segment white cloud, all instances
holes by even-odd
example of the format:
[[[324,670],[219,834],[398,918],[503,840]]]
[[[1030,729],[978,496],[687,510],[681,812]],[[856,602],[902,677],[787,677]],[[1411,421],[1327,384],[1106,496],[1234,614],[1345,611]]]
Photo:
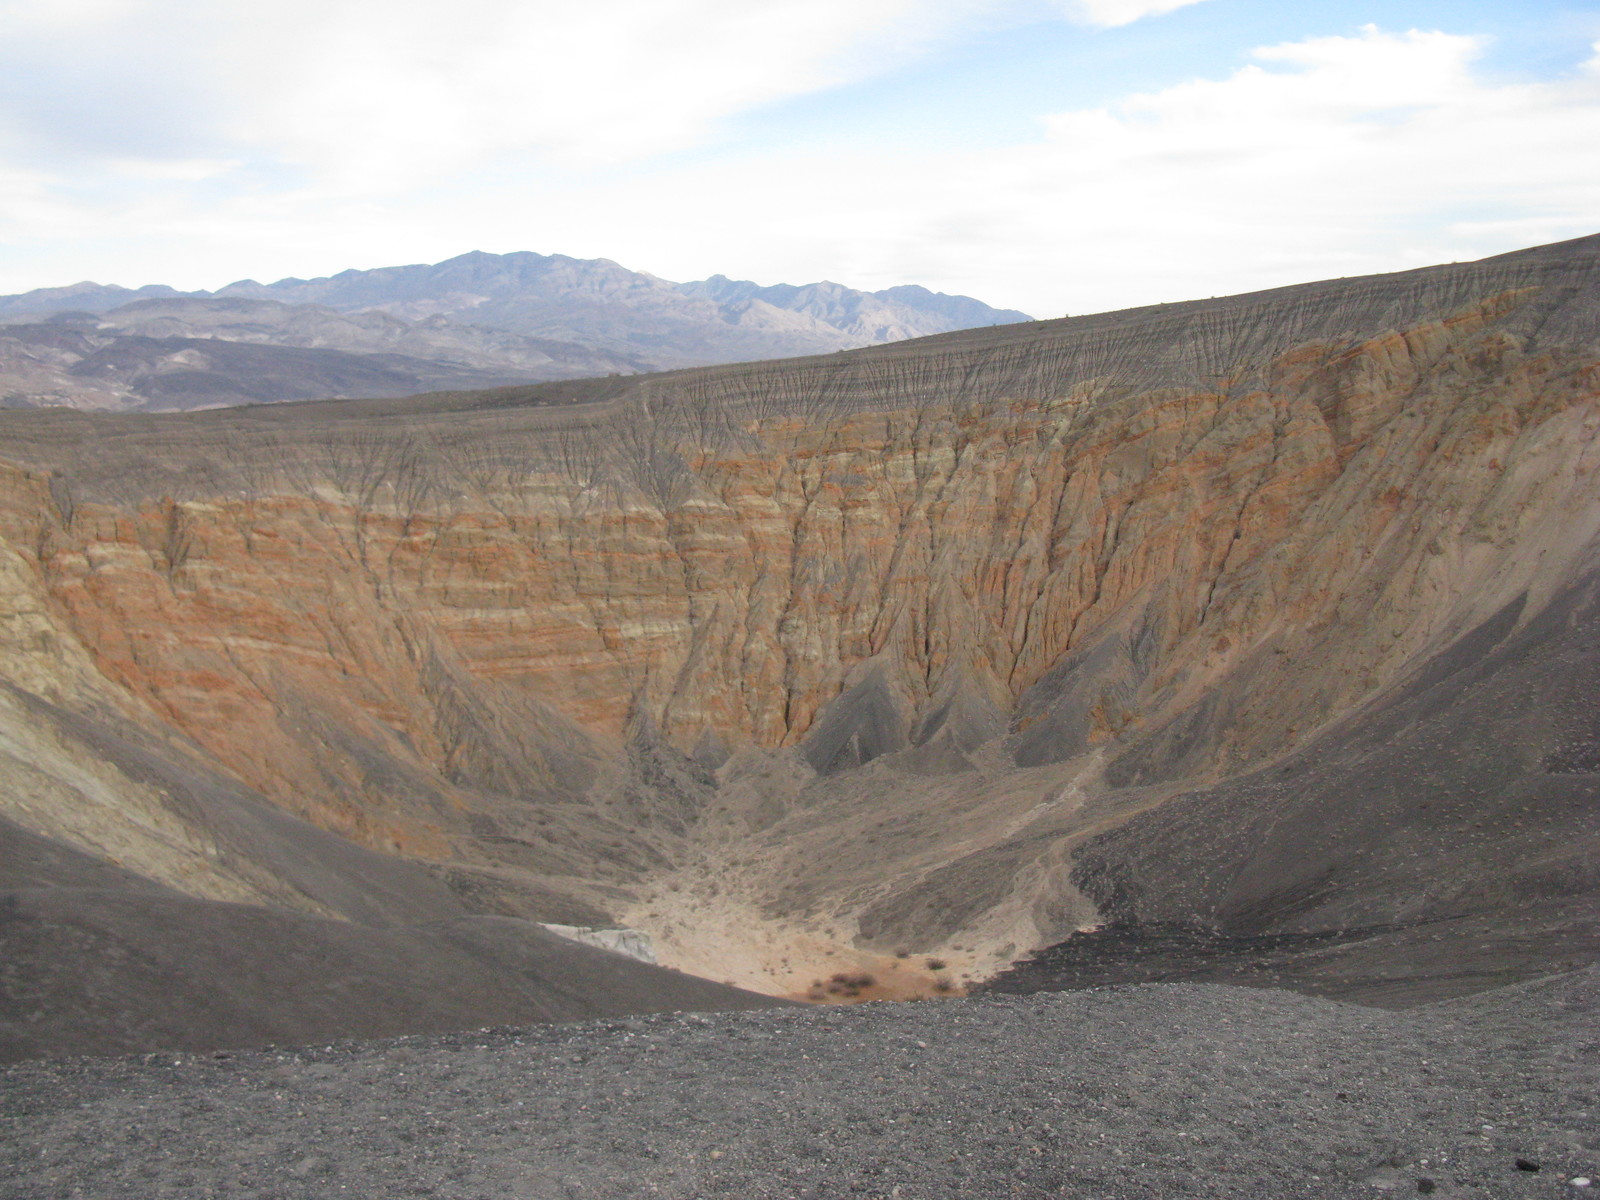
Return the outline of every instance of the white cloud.
[[[768,282],[832,278],[862,287],[916,282],[1051,316],[1468,258],[1600,229],[1600,54],[1567,78],[1511,83],[1479,69],[1480,40],[1438,32],[1363,32],[1261,48],[1242,69],[1043,118],[1037,138],[993,149],[912,152],[892,145],[801,153],[780,147],[586,170],[552,168],[552,156],[624,159],[691,142],[741,108],[872,69],[861,55],[909,53],[896,0],[854,2],[850,36],[833,27],[843,0],[757,6],[686,0],[676,29],[644,11],[600,51],[577,52],[596,26],[580,15],[547,24],[541,48],[509,3],[475,0],[454,33],[398,0],[361,60],[362,28],[379,26],[371,0],[326,0],[331,22],[319,24],[311,0],[283,0],[285,21],[307,21],[316,49],[277,44],[263,31],[240,87],[301,97],[288,111],[245,103],[221,113],[236,136],[98,169],[98,185],[65,187],[59,172],[0,175],[0,223],[14,272],[0,291],[83,278],[210,287],[243,275],[302,274],[438,259],[473,248],[598,255],[678,280],[724,272]],[[307,164],[288,184],[237,149],[253,139]],[[979,9],[952,0],[938,9],[952,23]],[[49,249],[57,265],[41,280],[35,266]],[[637,0],[607,0],[613,19]]]
[[[1073,16],[1086,23],[1106,28],[1123,26],[1144,18],[1165,14],[1201,1],[1199,0],[1072,0],[1069,9]]]
[[[0,16],[6,21],[8,29],[19,32],[29,28],[68,29],[91,28],[131,11],[139,0],[5,0],[0,6]]]
[[[60,234],[64,212],[53,189],[60,181],[49,174],[35,170],[0,167],[0,229],[41,229],[52,234]]]
[[[1483,46],[1477,39],[1434,32],[1368,30],[1261,49],[1254,63],[1223,78],[1197,80],[1109,105],[1050,116],[1036,142],[961,156],[774,162],[758,172],[768,179],[784,169],[808,180],[804,204],[766,202],[753,238],[728,221],[717,231],[699,227],[685,204],[681,242],[706,262],[747,263],[746,272],[764,278],[798,277],[807,263],[825,262],[845,281],[880,286],[908,278],[1046,314],[1090,311],[1466,258],[1600,229],[1600,67],[1593,63],[1571,78],[1539,83],[1500,83],[1474,70]],[[698,183],[733,212],[758,198],[729,171]]]
[[[607,163],[646,157],[695,145],[722,118],[774,100],[829,86],[847,77],[846,59],[864,43],[892,35],[910,0],[768,0],[754,5],[723,0],[606,0],[571,6],[529,5],[511,0],[459,0],[445,8],[432,0],[302,0],[304,24],[278,19],[246,35],[255,52],[251,65],[279,102],[250,111],[237,130],[242,136],[281,147],[288,156],[351,179],[366,174],[385,184],[469,165],[499,152],[536,150],[567,164]]]
[[[105,142],[146,141],[152,154],[248,149],[373,193],[430,179],[504,153],[545,153],[568,165],[618,162],[680,150],[703,140],[720,119],[881,69],[990,0],[596,0],[570,5],[492,0],[279,0],[270,5],[224,0],[13,0],[2,10],[14,33],[0,52],[0,69],[15,79],[12,118],[59,140],[66,125],[110,126]],[[158,97],[174,90],[186,97],[180,112],[165,111]]]

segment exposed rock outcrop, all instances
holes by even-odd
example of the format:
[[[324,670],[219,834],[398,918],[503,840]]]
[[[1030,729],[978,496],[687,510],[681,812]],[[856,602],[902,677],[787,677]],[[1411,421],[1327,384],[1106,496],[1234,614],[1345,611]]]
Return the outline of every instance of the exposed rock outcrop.
[[[545,923],[542,927],[563,938],[615,952],[646,963],[655,964],[656,958],[651,940],[647,934],[640,930],[621,928],[597,928]]]

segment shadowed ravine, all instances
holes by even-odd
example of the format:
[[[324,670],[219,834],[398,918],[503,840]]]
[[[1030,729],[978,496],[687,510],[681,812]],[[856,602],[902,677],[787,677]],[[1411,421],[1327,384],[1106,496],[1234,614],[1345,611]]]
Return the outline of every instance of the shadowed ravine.
[[[873,976],[863,998],[953,992],[1092,924],[1160,948],[1179,978],[1190,953],[1239,968],[1212,975],[1401,1007],[1586,965],[1596,951],[1600,502],[1600,237],[1473,263],[1085,318],[976,330],[815,358],[473,393],[141,416],[0,412],[0,815],[4,815],[9,1056],[403,1034],[556,1017],[765,1003],[720,985],[799,997],[836,974]],[[664,964],[717,982],[634,980],[638,1002],[604,1001],[530,922],[644,929]],[[161,974],[185,969],[170,932],[190,943],[313,947],[289,975],[280,954],[236,955],[203,1005],[155,1020]],[[1102,972],[1061,950],[1006,978],[1037,987],[1143,977],[1124,954]],[[250,1010],[317,976],[342,997],[391,996],[389,1005],[283,1001],[268,1028]],[[403,997],[412,964],[455,978],[460,994]],[[389,940],[385,968],[347,948]],[[1251,966],[1268,945],[1282,969]]]

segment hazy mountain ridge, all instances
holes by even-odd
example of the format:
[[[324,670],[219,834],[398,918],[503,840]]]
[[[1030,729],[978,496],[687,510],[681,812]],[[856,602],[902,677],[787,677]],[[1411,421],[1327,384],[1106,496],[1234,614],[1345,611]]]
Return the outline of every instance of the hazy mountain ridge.
[[[87,409],[166,411],[341,396],[405,396],[421,391],[499,386],[524,381],[530,371],[380,351],[352,352],[299,343],[291,334],[284,345],[256,337],[239,338],[130,335],[53,323],[20,326],[0,326],[0,406],[17,408],[53,405]],[[622,367],[621,359],[580,353],[575,366],[563,372],[558,359],[547,355],[545,375],[591,375],[597,365]]]
[[[437,264],[348,271],[317,280],[239,281],[213,292],[182,293],[158,284],[135,290],[87,283],[0,298],[0,319],[29,325],[0,325],[0,397],[12,406],[52,404],[91,408],[189,408],[275,400],[347,396],[396,396],[437,389],[478,387],[823,352],[977,325],[1029,319],[973,300],[904,287],[870,295],[834,284],[765,288],[721,279],[680,286],[611,262],[523,252],[503,256],[474,252]],[[248,356],[218,351],[201,367],[186,362],[191,346],[116,345],[116,337],[243,342],[263,348]],[[268,346],[388,359],[368,363],[272,353]],[[66,325],[80,340],[56,339],[50,354],[37,324]]]
[[[866,293],[827,281],[803,286],[785,285],[764,286],[716,275],[705,281],[678,285],[680,293],[712,299],[731,320],[748,310],[754,303],[810,316],[820,323],[855,338],[863,345],[925,336],[957,329],[1033,320],[1029,315],[1012,310],[995,310],[966,296],[949,296],[912,285]]]
[[[152,298],[166,298],[191,295],[165,285],[148,285],[135,289],[84,281],[76,284],[59,287],[34,289],[24,293],[0,296],[0,318],[32,320],[55,313],[73,311],[78,312],[99,313],[139,299]]]

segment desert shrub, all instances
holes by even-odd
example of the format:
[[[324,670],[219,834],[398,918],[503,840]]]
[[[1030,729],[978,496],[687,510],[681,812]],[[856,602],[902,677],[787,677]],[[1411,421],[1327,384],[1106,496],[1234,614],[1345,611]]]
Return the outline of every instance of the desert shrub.
[[[850,998],[858,997],[864,989],[871,986],[875,981],[873,976],[864,972],[839,972],[831,976],[825,988],[828,994]]]

